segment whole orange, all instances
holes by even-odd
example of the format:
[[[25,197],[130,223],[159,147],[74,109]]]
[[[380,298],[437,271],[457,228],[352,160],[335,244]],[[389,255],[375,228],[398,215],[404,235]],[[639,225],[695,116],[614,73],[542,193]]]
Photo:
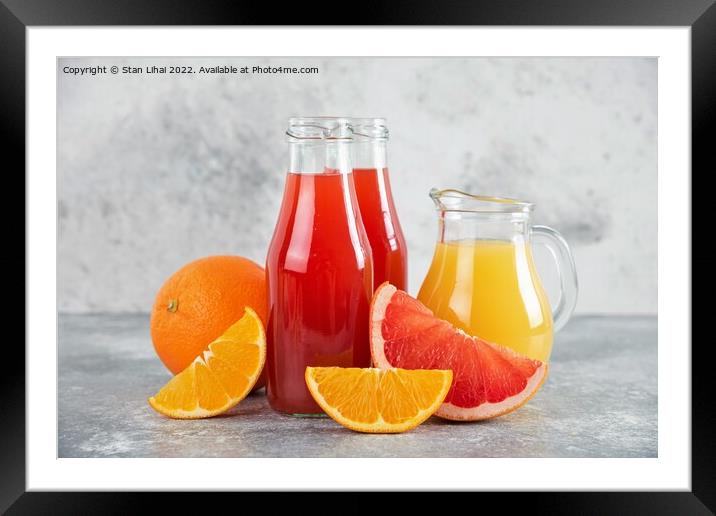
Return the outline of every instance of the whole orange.
[[[267,308],[265,274],[264,269],[253,261],[237,256],[210,256],[190,262],[177,271],[163,284],[156,297],[150,320],[151,336],[157,355],[172,373],[177,374],[187,367],[215,339],[223,334],[225,330],[243,316],[245,306],[252,308],[265,326],[267,319]],[[254,389],[264,385],[263,373]]]

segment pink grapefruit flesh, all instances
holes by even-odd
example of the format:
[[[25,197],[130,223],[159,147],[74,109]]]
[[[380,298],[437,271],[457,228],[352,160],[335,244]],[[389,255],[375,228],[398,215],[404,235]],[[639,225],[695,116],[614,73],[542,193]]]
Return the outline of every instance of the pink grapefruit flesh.
[[[448,322],[435,317],[432,312],[417,300],[386,282],[377,289],[371,302],[370,325],[371,352],[374,365],[380,368],[427,369],[452,369],[454,378],[452,386],[441,406],[435,414],[446,419],[471,421],[491,418],[511,412],[523,405],[539,390],[547,375],[548,364],[521,355],[505,347],[468,335]]]

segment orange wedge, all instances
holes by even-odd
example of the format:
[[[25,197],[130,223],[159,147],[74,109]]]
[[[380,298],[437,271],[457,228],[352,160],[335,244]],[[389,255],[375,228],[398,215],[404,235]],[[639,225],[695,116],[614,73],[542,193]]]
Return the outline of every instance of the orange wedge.
[[[260,318],[252,309],[246,307],[243,317],[232,325],[187,367],[173,378],[154,396],[148,399],[150,405],[157,411],[171,418],[190,419],[210,417],[223,413],[236,405],[250,392],[262,372],[266,356],[266,342],[264,330]]]
[[[313,398],[330,417],[340,424],[354,431],[369,433],[398,433],[413,429],[423,422],[439,408],[451,387],[452,379],[452,370],[419,370],[391,369],[323,367],[307,367],[305,374],[306,383]]]

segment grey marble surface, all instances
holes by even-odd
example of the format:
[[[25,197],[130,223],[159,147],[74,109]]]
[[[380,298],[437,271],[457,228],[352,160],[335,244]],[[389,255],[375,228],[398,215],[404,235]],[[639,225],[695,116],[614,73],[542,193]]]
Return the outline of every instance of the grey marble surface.
[[[541,391],[524,407],[509,415],[482,423],[456,423],[433,418],[409,433],[393,435],[371,435],[354,433],[325,418],[300,419],[277,414],[268,407],[262,391],[247,398],[227,414],[211,419],[188,421],[171,420],[154,412],[146,402],[170,377],[153,351],[148,332],[148,315],[59,315],[58,457],[657,457],[657,319],[653,317],[614,317],[576,316],[556,338],[549,377]]]
[[[284,133],[288,116],[334,115],[387,117],[390,130],[389,165],[395,200],[410,254],[409,289],[415,295],[429,266],[437,233],[437,219],[428,194],[431,187],[461,188],[474,193],[515,197],[535,202],[534,223],[550,225],[562,232],[572,247],[580,275],[578,313],[655,314],[657,307],[657,58],[632,57],[544,58],[145,58],[58,58],[57,137],[58,306],[62,312],[140,312],[148,309],[165,278],[190,260],[213,254],[238,254],[262,263],[276,222],[288,159]],[[82,76],[61,73],[64,66],[253,65],[317,66],[320,73],[307,75],[133,74]],[[537,258],[543,278],[554,269],[546,254]]]

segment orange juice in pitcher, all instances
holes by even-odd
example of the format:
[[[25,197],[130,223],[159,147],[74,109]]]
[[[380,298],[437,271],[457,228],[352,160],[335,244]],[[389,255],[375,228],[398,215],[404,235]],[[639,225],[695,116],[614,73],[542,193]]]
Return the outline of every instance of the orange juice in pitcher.
[[[439,234],[432,263],[418,295],[419,299],[439,317],[448,321],[468,333],[507,347],[535,359],[547,361],[552,350],[553,332],[565,325],[576,303],[577,287],[576,272],[569,248],[558,232],[543,226],[531,226],[530,219],[532,204],[509,199],[475,196],[454,190],[433,190],[431,194],[439,212]],[[531,246],[532,242],[544,243],[556,258],[560,269],[561,294],[553,312],[543,288],[533,260]]]

